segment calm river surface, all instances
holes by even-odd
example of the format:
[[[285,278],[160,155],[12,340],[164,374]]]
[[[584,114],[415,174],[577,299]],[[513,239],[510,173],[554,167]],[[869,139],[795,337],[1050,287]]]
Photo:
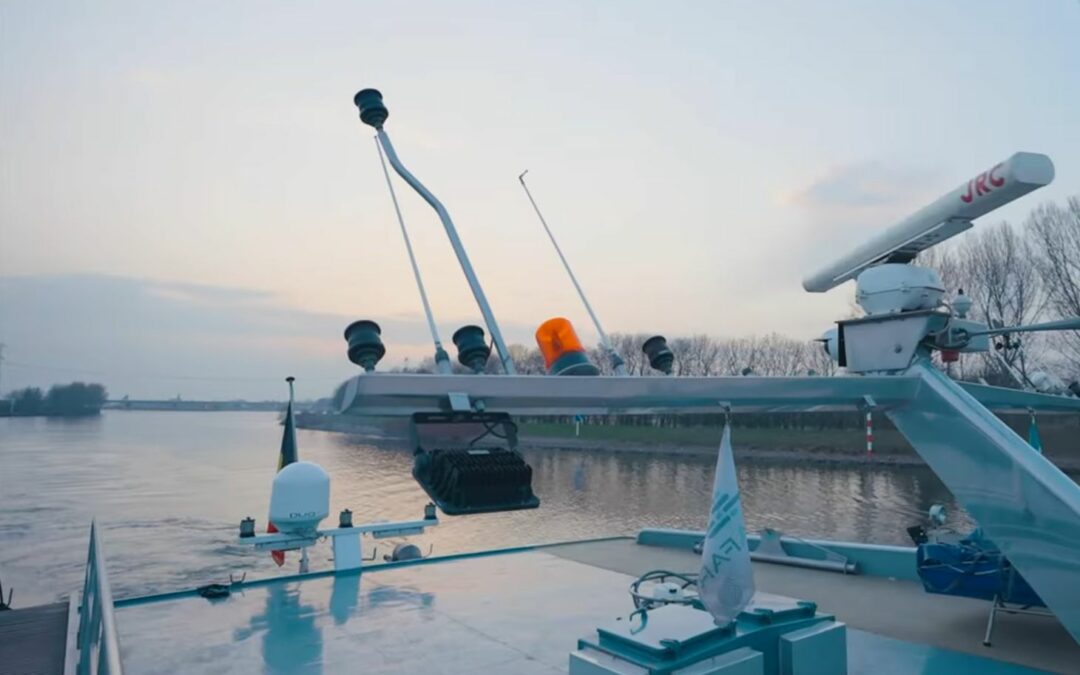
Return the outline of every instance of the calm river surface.
[[[99,419],[0,418],[0,577],[6,589],[14,586],[16,607],[54,600],[81,587],[91,518],[102,527],[115,597],[191,587],[227,579],[230,572],[248,571],[249,578],[279,573],[267,555],[234,544],[239,521],[250,514],[265,528],[270,486],[276,467],[281,431],[274,413],[192,413],[106,411]],[[437,554],[631,533],[648,526],[702,529],[705,525],[715,460],[696,456],[585,451],[526,450],[534,471],[534,489],[543,501],[539,510],[447,518],[417,541]],[[946,503],[953,518],[962,517],[946,488],[928,469],[883,466],[847,467],[740,461],[738,472],[749,530],[772,527],[801,536],[906,545],[905,527],[920,521],[931,503]],[[351,507],[355,522],[419,517],[427,498],[410,476],[411,456],[407,451],[373,446],[338,433],[299,430],[300,457],[321,464],[331,474],[332,512]],[[329,545],[321,544],[312,553],[312,569],[329,568]],[[295,553],[285,567],[295,572]],[[379,541],[380,555],[392,545]]]

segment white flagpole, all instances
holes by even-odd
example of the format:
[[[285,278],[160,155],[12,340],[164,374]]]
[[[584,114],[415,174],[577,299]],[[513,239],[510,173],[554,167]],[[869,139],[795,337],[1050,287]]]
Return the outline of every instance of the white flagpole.
[[[753,598],[755,589],[748,545],[730,438],[730,422],[726,420],[719,450],[709,522],[702,550],[702,564],[698,582],[699,598],[720,626],[732,623]]]

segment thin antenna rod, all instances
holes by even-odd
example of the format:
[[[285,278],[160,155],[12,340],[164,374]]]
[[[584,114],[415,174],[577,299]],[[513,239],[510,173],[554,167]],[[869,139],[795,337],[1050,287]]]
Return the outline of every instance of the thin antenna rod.
[[[385,158],[382,147],[377,136],[373,139],[377,148],[381,165],[390,194],[419,292],[424,311],[435,348],[435,363],[437,371],[443,374],[450,374],[452,371],[447,352],[444,350],[433,315],[426,291],[399,205],[386,164]]]
[[[505,372],[511,375],[516,374],[516,369],[493,313],[469,260],[455,227],[445,207],[400,161],[388,136],[380,124],[377,128],[378,139],[390,164],[401,177],[435,210],[445,229],[454,251],[496,347]]]
[[[627,375],[626,369],[623,361],[611,344],[594,311],[546,221],[525,181],[525,175],[529,172],[525,169],[518,178],[531,204],[556,251],[562,263],[598,332],[601,345],[608,354],[611,359],[614,370],[617,375]]]

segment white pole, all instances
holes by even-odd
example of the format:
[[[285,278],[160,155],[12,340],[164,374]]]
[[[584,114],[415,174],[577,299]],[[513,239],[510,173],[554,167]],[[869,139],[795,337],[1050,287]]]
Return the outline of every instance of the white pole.
[[[866,444],[867,456],[870,457],[873,455],[873,433],[872,410],[868,408],[865,414],[866,428]]]
[[[528,171],[528,169],[519,175],[519,181],[522,185],[538,217],[584,305],[598,332],[601,345],[608,354],[612,361],[614,372],[618,375],[626,375],[627,373],[624,363],[612,346],[596,315],[547,223],[529,189],[524,178]]]
[[[377,128],[378,139],[391,165],[400,176],[435,210],[443,225],[459,262],[493,340],[505,372],[512,375],[517,373],[495,318],[473,269],[448,212],[439,200],[402,165],[386,132],[381,128]]]
[[[425,289],[407,230],[404,223],[403,218],[392,182],[387,169],[381,144],[376,136],[375,141],[384,175],[392,200],[420,296],[423,307],[435,348],[435,362],[436,370],[441,374],[451,374],[452,370],[449,358],[443,347]]]

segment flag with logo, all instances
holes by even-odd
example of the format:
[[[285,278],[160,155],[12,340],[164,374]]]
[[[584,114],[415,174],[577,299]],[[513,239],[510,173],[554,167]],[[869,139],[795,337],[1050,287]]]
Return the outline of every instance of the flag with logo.
[[[1028,433],[1028,441],[1032,448],[1041,453],[1043,451],[1041,439],[1036,421],[1036,417],[1033,411],[1030,414],[1029,428]]]
[[[718,625],[726,625],[732,622],[751,600],[755,591],[752,568],[733,457],[729,424],[725,424],[719,451],[708,527],[702,549],[702,563],[698,584],[699,597]]]

